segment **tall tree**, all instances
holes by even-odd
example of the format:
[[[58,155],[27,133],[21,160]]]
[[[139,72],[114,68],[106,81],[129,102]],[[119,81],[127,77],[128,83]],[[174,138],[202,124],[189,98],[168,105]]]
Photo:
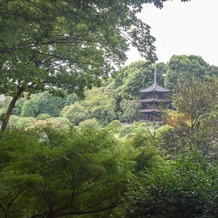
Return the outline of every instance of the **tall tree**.
[[[1,129],[5,130],[12,111],[17,101],[24,91],[26,92],[33,93],[45,90],[60,92],[62,88],[70,92],[75,92],[82,95],[85,86],[89,88],[100,83],[100,78],[107,76],[111,69],[111,63],[118,64],[126,59],[125,53],[129,43],[138,48],[143,57],[144,57],[152,62],[156,60],[154,43],[155,39],[150,34],[150,27],[137,18],[136,13],[141,11],[143,3],[154,3],[157,7],[161,8],[166,0],[123,0],[119,1],[115,0],[89,0],[85,1],[79,0],[75,1],[69,0],[39,0],[35,1],[23,0],[17,0],[13,1],[1,1],[0,6],[0,72],[0,93],[13,97],[2,125]]]
[[[184,152],[187,144],[190,150],[197,146],[204,156],[205,155],[212,157],[213,159],[217,159],[218,139],[218,128],[217,126],[218,114],[217,110],[218,106],[218,79],[211,79],[211,81],[203,83],[196,79],[191,79],[181,86],[179,86],[179,90],[178,95],[174,96],[174,104],[177,110],[177,116],[168,116],[167,123],[175,129],[167,131],[165,137],[162,134],[162,141],[165,141],[165,146],[173,152],[178,152],[178,148],[179,150]],[[182,145],[184,147],[177,147]],[[180,113],[178,116],[178,112]]]
[[[115,96],[117,100],[122,99],[126,99],[131,100],[137,98],[139,94],[139,89],[143,88],[147,84],[152,84],[153,80],[153,76],[154,70],[151,65],[147,62],[143,61],[138,61],[133,63],[132,63],[122,68],[115,74],[114,78],[114,82]]]
[[[208,73],[210,70],[210,65],[203,60],[202,57],[193,55],[185,56],[187,55],[173,55],[169,61],[168,65],[168,69],[166,73],[165,82],[166,87],[170,88],[173,92],[177,92],[178,90],[178,85],[181,84],[181,85],[189,80],[194,78],[198,78],[205,81],[205,77],[209,75]]]
[[[74,102],[76,103],[69,105],[71,106],[66,106],[62,109],[61,114],[62,116],[67,118],[75,125],[79,125],[79,123],[85,120],[95,118],[97,119],[97,121],[104,125],[105,124],[107,124],[113,120],[114,120],[118,117],[117,116],[115,112],[115,101],[111,95],[110,92],[112,90],[107,89],[107,87],[103,88],[104,87],[96,88],[98,87],[93,87],[93,89],[87,91],[85,96],[86,100],[79,102]]]

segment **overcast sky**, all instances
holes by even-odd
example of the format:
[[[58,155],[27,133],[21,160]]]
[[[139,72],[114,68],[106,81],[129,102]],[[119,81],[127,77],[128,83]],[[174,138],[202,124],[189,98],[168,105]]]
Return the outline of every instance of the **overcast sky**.
[[[188,55],[197,55],[202,57],[207,62],[212,65],[218,66],[218,0],[193,0],[184,3],[179,0],[173,0],[166,3],[165,4],[163,9],[157,9],[155,6],[147,4],[139,16],[142,20],[151,26],[151,33],[156,39],[155,45],[157,50],[156,51],[158,58],[158,62],[168,62],[173,54],[179,55],[183,54]],[[131,50],[128,54],[129,60],[128,58],[127,64],[137,60],[141,59],[135,50]]]

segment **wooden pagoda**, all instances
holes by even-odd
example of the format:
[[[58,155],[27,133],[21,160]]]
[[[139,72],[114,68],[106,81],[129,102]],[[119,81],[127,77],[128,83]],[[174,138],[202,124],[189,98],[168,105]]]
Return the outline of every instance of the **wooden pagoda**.
[[[140,101],[142,105],[142,109],[139,110],[140,115],[141,113],[141,117],[143,120],[152,121],[160,121],[161,119],[161,112],[163,108],[166,108],[173,109],[171,104],[172,102],[171,100],[167,99],[166,94],[170,92],[170,90],[163,87],[157,84],[156,79],[156,72],[155,75],[154,84],[146,88],[139,91],[141,94],[142,92],[142,98]]]

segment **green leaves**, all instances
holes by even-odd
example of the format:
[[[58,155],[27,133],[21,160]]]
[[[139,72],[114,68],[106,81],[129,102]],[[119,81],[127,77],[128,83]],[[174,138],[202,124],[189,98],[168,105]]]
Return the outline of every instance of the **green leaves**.
[[[138,190],[129,193],[128,199],[130,200],[130,208],[127,209],[128,214],[124,217],[147,217],[154,216],[173,217],[178,216],[195,217],[202,216],[213,217],[218,211],[213,209],[217,207],[217,187],[216,182],[218,174],[216,163],[211,163],[196,151],[192,151],[184,155],[180,155],[177,160],[169,162],[169,161],[162,162],[162,164],[152,168],[145,176],[138,181],[140,181]]]
[[[174,149],[175,152],[178,145],[186,147],[187,145],[191,149],[196,146],[202,153],[204,155],[216,158],[217,142],[217,125],[215,124],[217,121],[217,105],[218,101],[217,84],[217,79],[212,79],[209,81],[204,83],[197,79],[185,82],[183,85],[178,85],[178,94],[174,96],[174,104],[177,110],[180,114],[177,118],[173,115],[168,119],[168,123],[175,128],[172,132],[170,129],[169,133],[175,132],[163,138],[163,142],[168,137],[167,143],[172,147],[169,149]],[[172,146],[172,142],[176,146]]]
[[[115,101],[111,95],[111,90],[106,88],[108,90],[104,90],[104,88],[100,88],[93,87],[93,89],[86,92],[86,98],[85,100],[80,102],[76,102],[73,104],[69,106],[65,106],[61,112],[61,116],[68,118],[73,124],[77,125],[81,122],[87,119],[91,119],[93,118],[97,119],[98,122],[102,124],[106,124],[115,119],[116,119],[115,106]]]
[[[86,108],[81,105],[77,102],[69,106],[65,106],[61,112],[61,115],[66,118],[70,120],[69,121],[75,125],[77,125],[81,122],[87,119],[89,116],[88,117],[88,112]]]
[[[146,46],[154,42],[149,40],[150,33],[148,28],[141,21],[137,19],[128,6],[136,5],[130,1],[121,5],[116,2],[110,6],[105,2],[81,2],[79,5],[73,2],[61,1],[40,1],[32,2],[21,0],[23,1],[17,1],[2,3],[2,13],[1,17],[2,21],[2,43],[0,43],[0,52],[3,62],[1,66],[4,73],[4,78],[8,78],[8,84],[1,90],[5,94],[9,94],[10,89],[5,88],[16,83],[26,88],[25,90],[31,92],[29,85],[34,84],[34,90],[41,89],[46,85],[47,89],[54,84],[58,87],[62,87],[66,82],[66,87],[71,91],[76,91],[76,86],[82,88],[95,84],[100,76],[108,73],[111,60],[115,64],[126,59],[124,53],[127,49],[126,40],[120,28],[131,29],[130,33],[136,46],[140,47],[141,53],[146,53],[150,48]],[[62,71],[63,74],[70,76],[67,81],[61,80],[57,71]],[[81,84],[79,76],[81,74],[84,79]],[[90,74],[96,79],[91,80]],[[141,32],[147,35],[139,36]],[[88,83],[83,83],[87,78]],[[141,7],[139,3],[136,7]],[[119,10],[119,16],[116,15]],[[135,29],[131,30],[133,25]],[[133,32],[137,29],[137,33]],[[147,36],[147,40],[143,39]]]
[[[205,81],[209,70],[209,64],[204,61],[201,57],[193,55],[185,56],[187,55],[173,55],[170,60],[168,64],[168,69],[166,73],[165,81],[166,87],[170,88],[173,92],[177,92],[178,90],[176,84],[181,85],[181,86],[188,81],[197,78],[203,81]]]
[[[122,110],[122,114],[120,118],[121,121],[128,122],[132,123],[134,120],[138,120],[139,118],[138,108],[139,110],[141,106],[141,105],[138,100],[129,100],[123,99],[120,104],[121,110]]]
[[[0,173],[1,177],[0,182],[1,191],[0,192],[0,213],[2,217],[7,213],[9,217],[13,217],[16,212],[19,218],[27,215],[31,217],[35,215],[42,216],[52,210],[55,217],[64,216],[60,214],[70,215],[92,213],[94,214],[113,209],[120,198],[125,187],[126,175],[125,169],[129,167],[122,165],[123,157],[115,140],[106,130],[96,130],[90,126],[79,129],[72,128],[64,131],[47,128],[36,129],[32,131],[11,131],[1,132],[0,137],[1,138],[0,145],[1,150]]]

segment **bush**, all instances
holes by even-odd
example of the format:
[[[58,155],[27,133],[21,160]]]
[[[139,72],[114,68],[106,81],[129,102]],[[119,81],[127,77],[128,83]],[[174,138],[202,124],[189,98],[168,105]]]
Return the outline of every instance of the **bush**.
[[[84,107],[80,104],[77,102],[69,106],[65,106],[62,110],[61,112],[61,116],[63,116],[63,117],[68,119],[69,121],[75,125],[79,125],[79,123],[87,119],[88,117],[88,112],[85,107]]]
[[[43,120],[38,120],[35,124],[30,127],[33,128],[38,127],[42,128],[45,127],[49,127],[61,129],[68,129],[73,126],[72,125],[68,119],[67,118],[59,117],[50,117],[52,118],[48,118]]]
[[[119,132],[125,128],[121,123],[119,120],[114,120],[107,125],[107,129],[108,129],[114,133],[121,133]]]
[[[133,189],[128,194],[129,203],[126,212],[125,217],[129,218],[140,217],[167,217],[171,218],[178,217],[208,217],[212,218],[218,216],[218,187],[217,183],[218,175],[218,168],[216,163],[211,163],[197,152],[196,151],[192,151],[184,155],[180,155],[176,161],[172,162],[173,161],[163,163],[163,164],[153,168],[147,173],[145,170],[144,179],[140,173],[141,178]]]
[[[98,128],[96,129],[100,128],[100,124],[99,123],[96,119],[97,118],[91,118],[93,119],[88,119],[83,121],[79,123],[79,127],[81,127],[79,128],[89,126],[89,127]]]
[[[39,128],[26,131],[14,130],[0,132],[0,171],[1,177],[0,202],[2,206],[0,208],[0,217],[32,217],[42,217],[52,212],[52,217],[72,217],[80,211],[80,215],[88,218],[101,217],[107,217],[109,212],[113,210],[121,200],[121,196],[126,188],[129,165],[124,159],[117,143],[111,135],[103,129],[99,130],[87,126],[84,128],[70,128],[66,130],[50,128]],[[4,205],[11,205],[5,210]],[[74,199],[73,205],[72,198]]]
[[[42,113],[43,114],[39,114],[36,118],[38,120],[44,120],[52,117],[48,114]]]
[[[36,120],[35,118],[31,117],[19,117],[15,115],[12,115],[10,120],[8,128],[10,129],[11,128],[26,128],[31,126],[35,124]]]

